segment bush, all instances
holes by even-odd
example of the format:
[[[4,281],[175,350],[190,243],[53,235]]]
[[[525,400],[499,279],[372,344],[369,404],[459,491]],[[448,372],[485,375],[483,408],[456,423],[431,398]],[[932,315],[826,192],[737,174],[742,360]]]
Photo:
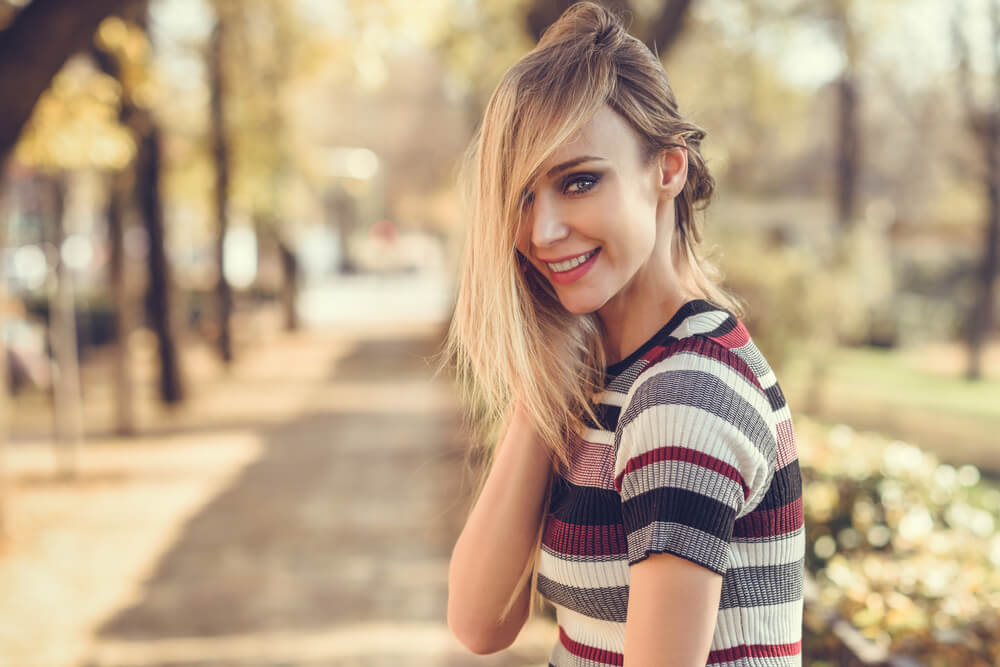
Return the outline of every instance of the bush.
[[[818,585],[820,602],[835,609],[871,640],[895,654],[915,655],[928,667],[1000,665],[1000,541],[995,518],[1000,510],[1000,486],[983,478],[974,465],[951,466],[912,445],[873,434],[856,432],[843,424],[830,428],[796,415],[796,429],[800,449],[807,544],[806,565]],[[826,630],[821,620],[806,613],[806,655],[812,655],[807,646],[820,647]]]

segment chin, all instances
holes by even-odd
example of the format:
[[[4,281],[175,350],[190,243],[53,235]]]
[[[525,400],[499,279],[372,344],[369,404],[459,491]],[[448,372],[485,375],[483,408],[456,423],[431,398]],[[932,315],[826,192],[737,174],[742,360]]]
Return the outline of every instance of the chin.
[[[576,315],[583,315],[597,312],[604,304],[604,302],[589,300],[578,299],[568,300],[560,299],[560,302],[567,311]]]

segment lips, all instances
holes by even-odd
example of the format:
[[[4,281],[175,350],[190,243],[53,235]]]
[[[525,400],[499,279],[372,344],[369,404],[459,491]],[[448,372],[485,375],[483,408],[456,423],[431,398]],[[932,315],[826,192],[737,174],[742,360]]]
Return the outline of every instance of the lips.
[[[550,280],[555,283],[565,285],[573,282],[585,275],[596,262],[600,254],[601,247],[599,247],[589,252],[575,257],[586,257],[590,255],[586,260],[571,268],[561,271],[554,271],[551,265],[546,265],[549,275]]]
[[[585,253],[574,255],[558,261],[545,261],[548,267],[552,272],[563,273],[569,271],[590,259],[600,250],[600,246]]]
[[[542,261],[546,263],[557,263],[568,260],[576,258],[587,254],[596,250],[596,248],[584,252],[566,256],[558,258],[538,258]]]

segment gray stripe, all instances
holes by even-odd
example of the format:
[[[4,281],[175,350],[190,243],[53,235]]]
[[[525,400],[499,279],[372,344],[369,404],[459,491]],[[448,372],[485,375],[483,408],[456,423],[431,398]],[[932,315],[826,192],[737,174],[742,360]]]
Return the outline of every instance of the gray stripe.
[[[777,443],[768,425],[758,410],[715,374],[698,370],[684,369],[659,372],[643,381],[621,416],[615,434],[615,448],[616,456],[619,449],[622,431],[646,409],[661,405],[685,405],[695,407],[715,415],[738,428],[754,445],[768,461],[774,461],[777,451]]]
[[[797,601],[803,597],[803,559],[799,561],[777,565],[734,567],[728,569],[723,579],[720,609],[739,607],[743,608],[758,607]]]
[[[537,588],[542,595],[553,602],[576,612],[599,620],[619,622],[625,622],[626,618],[629,590],[628,586],[595,588],[580,588],[558,583],[540,574],[538,574]]]
[[[710,667],[746,667],[751,664],[755,667],[801,667],[803,663],[801,650],[798,655],[782,657],[748,657],[730,661],[715,663],[710,663]]]
[[[712,535],[679,523],[654,521],[628,535],[629,556],[630,564],[637,562],[651,553],[668,552],[692,561],[720,574],[724,574],[729,564],[729,544]]]
[[[751,339],[747,343],[740,347],[734,348],[729,348],[731,352],[740,357],[751,369],[759,379],[766,376],[771,369],[768,363],[763,355]]]
[[[609,389],[622,393],[626,393],[639,375],[650,363],[644,359],[639,359],[618,375],[607,385]]]

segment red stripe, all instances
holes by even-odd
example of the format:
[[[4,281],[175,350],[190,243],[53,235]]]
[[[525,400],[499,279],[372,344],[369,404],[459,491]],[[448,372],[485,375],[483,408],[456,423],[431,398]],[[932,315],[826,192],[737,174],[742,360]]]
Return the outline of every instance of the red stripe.
[[[542,542],[550,550],[566,555],[591,556],[627,556],[628,550],[623,524],[597,525],[576,524],[564,522],[551,515],[547,521]]]
[[[571,639],[566,633],[561,624],[559,627],[559,637],[562,644],[570,653],[581,658],[609,665],[622,666],[624,659],[623,654],[613,652],[586,645]]]
[[[708,664],[723,663],[749,657],[784,657],[797,655],[801,653],[801,640],[796,642],[787,644],[775,644],[741,645],[724,649],[711,651],[708,657]]]
[[[801,654],[801,640],[787,644],[772,644],[742,645],[711,651],[708,656],[707,665],[728,662],[748,657],[760,658],[771,657],[786,657]],[[559,629],[559,639],[563,646],[572,654],[581,658],[609,665],[622,666],[624,661],[623,654],[613,652],[583,644],[571,639],[560,624]]]
[[[625,475],[652,464],[669,460],[686,462],[694,464],[731,479],[739,484],[743,490],[745,501],[749,496],[750,490],[735,467],[717,458],[695,449],[679,446],[661,446],[653,449],[631,458],[627,463],[623,471],[615,477],[615,488],[620,494],[622,480]]]
[[[783,506],[773,509],[755,510],[735,522],[733,533],[733,537],[750,537],[754,538],[773,537],[789,533],[799,529],[803,526],[803,507],[801,495]]]
[[[683,338],[666,346],[659,345],[654,347],[641,358],[647,361],[647,366],[640,372],[640,376],[655,364],[662,360],[682,352],[689,351],[718,361],[725,364],[742,375],[750,382],[763,391],[759,378],[744,360],[735,353],[716,341],[727,338],[723,336],[716,339],[696,335]]]
[[[726,334],[709,338],[719,343],[724,347],[729,348],[734,348],[741,347],[747,343],[750,339],[749,333],[742,322],[738,320],[736,326]]]

